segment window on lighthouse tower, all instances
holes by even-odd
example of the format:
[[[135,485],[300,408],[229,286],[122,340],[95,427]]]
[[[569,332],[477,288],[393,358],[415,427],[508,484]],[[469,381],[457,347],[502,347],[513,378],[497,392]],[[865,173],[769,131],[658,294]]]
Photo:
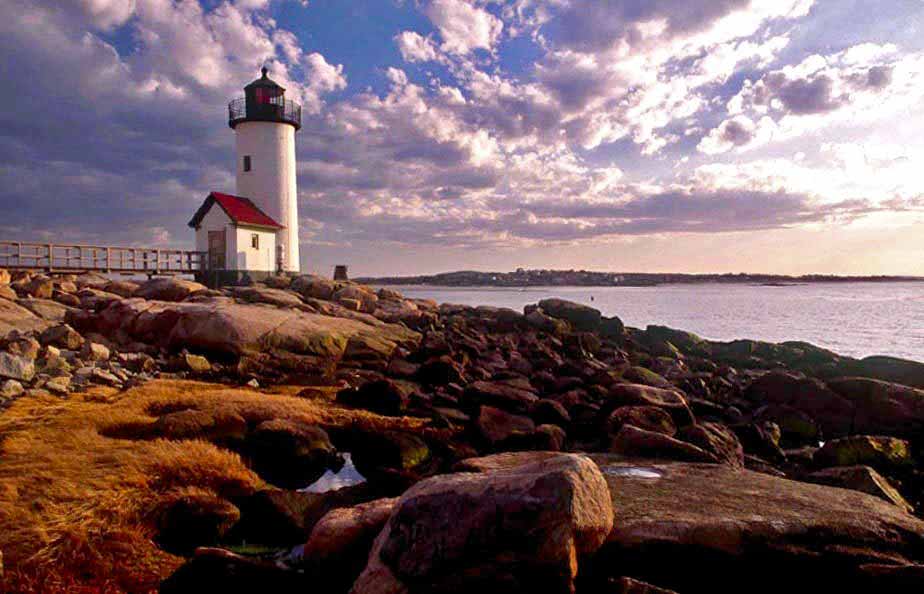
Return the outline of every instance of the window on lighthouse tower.
[[[250,172],[251,170],[251,156],[247,155],[246,154],[243,158],[243,171],[246,172]]]

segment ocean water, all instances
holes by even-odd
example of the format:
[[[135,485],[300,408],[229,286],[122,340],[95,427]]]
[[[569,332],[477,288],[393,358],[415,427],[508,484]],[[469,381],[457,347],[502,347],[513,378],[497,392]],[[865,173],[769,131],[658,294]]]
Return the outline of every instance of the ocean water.
[[[724,341],[742,338],[778,342],[793,340],[805,341],[849,356],[890,355],[924,362],[924,282],[903,283],[821,283],[783,286],[768,286],[748,284],[685,284],[648,287],[582,287],[514,288],[399,286],[394,288],[409,297],[433,299],[441,303],[502,306],[518,310],[547,297],[559,297],[593,306],[607,315],[617,315],[629,326],[643,328],[651,323],[694,332],[705,338]]]

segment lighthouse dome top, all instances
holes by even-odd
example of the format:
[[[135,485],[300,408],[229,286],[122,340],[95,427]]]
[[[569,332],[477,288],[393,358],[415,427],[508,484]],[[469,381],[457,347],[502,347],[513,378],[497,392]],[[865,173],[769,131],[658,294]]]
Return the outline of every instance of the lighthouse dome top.
[[[268,77],[268,69],[264,66],[261,70],[262,76],[249,84],[245,88],[245,93],[247,89],[261,88],[272,89],[276,89],[284,93],[286,89]]]
[[[229,125],[233,130],[238,125],[245,122],[270,122],[293,125],[297,131],[301,126],[301,105],[285,98],[285,88],[275,82],[268,77],[268,69],[264,67],[260,78],[244,87],[244,96],[233,100],[229,104]]]

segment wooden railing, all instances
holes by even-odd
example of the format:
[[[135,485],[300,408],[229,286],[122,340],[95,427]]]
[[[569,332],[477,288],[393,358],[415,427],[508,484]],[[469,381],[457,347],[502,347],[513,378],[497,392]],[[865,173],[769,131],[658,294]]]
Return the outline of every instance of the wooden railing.
[[[109,273],[156,274],[192,274],[208,269],[207,252],[187,251],[165,249],[43,243],[33,242],[0,241],[0,268],[42,270],[50,272],[93,271]]]

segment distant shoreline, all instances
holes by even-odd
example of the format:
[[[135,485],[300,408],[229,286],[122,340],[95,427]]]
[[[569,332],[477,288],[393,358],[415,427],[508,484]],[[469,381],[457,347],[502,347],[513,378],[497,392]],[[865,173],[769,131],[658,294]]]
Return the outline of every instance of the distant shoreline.
[[[753,274],[608,273],[584,271],[520,270],[514,272],[490,272],[460,271],[431,275],[380,277],[362,277],[355,280],[364,284],[402,286],[417,285],[453,288],[470,287],[518,288],[535,287],[562,287],[573,286],[596,287],[644,287],[681,284],[749,284],[770,287],[782,287],[808,284],[865,282],[869,283],[924,282],[924,277],[908,276],[856,276],[812,275],[796,276]]]

